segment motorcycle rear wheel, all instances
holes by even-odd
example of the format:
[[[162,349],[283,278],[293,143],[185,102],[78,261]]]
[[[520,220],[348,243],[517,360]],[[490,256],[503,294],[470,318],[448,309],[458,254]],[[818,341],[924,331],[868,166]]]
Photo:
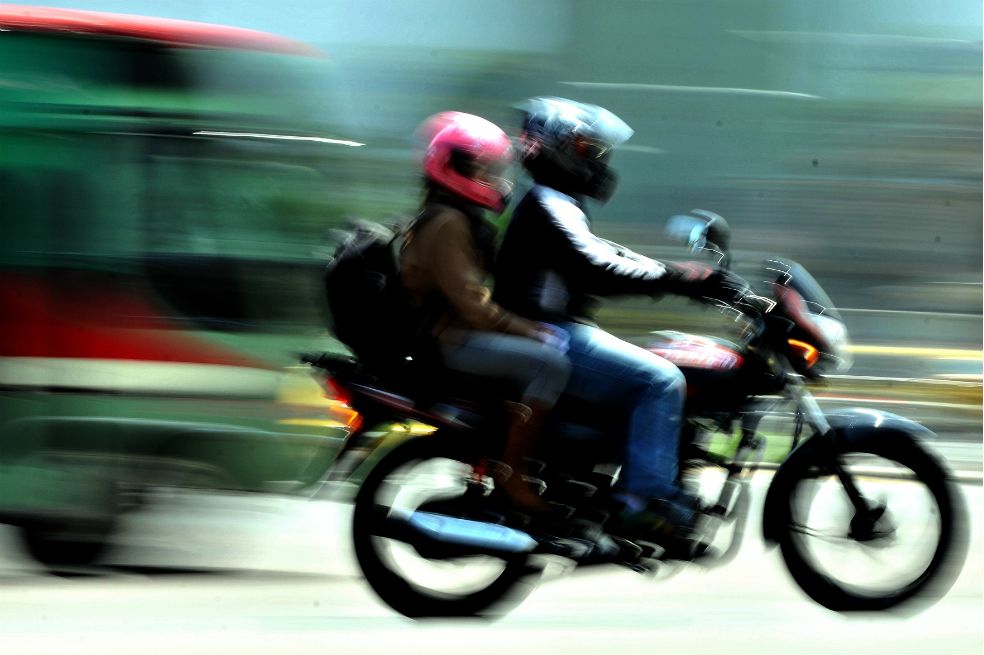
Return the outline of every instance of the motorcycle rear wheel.
[[[949,589],[961,569],[967,550],[966,517],[962,494],[936,459],[914,441],[895,434],[870,441],[839,458],[865,498],[881,513],[869,534],[862,534],[851,521],[856,515],[840,481],[818,457],[803,461],[795,476],[788,501],[788,522],[778,539],[782,555],[793,580],[814,600],[828,609],[844,612],[885,610],[914,601],[934,602]],[[908,571],[887,570],[880,578],[868,570],[886,562],[886,553],[900,553],[912,560]],[[908,548],[899,544],[906,539],[913,542]],[[890,466],[871,467],[876,461]]]
[[[361,487],[356,498],[353,521],[353,537],[356,556],[367,582],[384,602],[398,612],[410,618],[439,617],[460,617],[482,615],[508,600],[518,603],[535,588],[522,578],[532,574],[524,553],[508,559],[474,557],[436,562],[418,556],[411,546],[380,534],[381,521],[396,508],[411,511],[438,496],[444,498],[464,490],[463,481],[456,490],[451,475],[436,476],[432,472],[456,465],[465,471],[467,466],[448,450],[446,442],[435,436],[413,439],[398,446],[375,465]],[[456,569],[466,578],[471,569],[481,568],[482,578],[463,589],[433,588],[416,580],[408,568],[426,569],[450,565],[452,571],[436,571],[445,583],[455,578]],[[444,477],[442,492],[438,487],[422,492],[406,491],[421,477]],[[409,567],[402,565],[415,558]]]

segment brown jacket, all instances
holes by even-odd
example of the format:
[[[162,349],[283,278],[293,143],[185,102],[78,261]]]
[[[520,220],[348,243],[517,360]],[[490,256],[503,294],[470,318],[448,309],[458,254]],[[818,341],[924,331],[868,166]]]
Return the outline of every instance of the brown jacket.
[[[463,330],[499,332],[532,337],[536,332],[536,324],[506,310],[491,300],[491,294],[482,282],[488,276],[476,245],[468,219],[460,210],[441,205],[436,213],[409,233],[404,240],[400,258],[400,279],[416,303],[426,311],[424,328],[441,341],[459,341]]]

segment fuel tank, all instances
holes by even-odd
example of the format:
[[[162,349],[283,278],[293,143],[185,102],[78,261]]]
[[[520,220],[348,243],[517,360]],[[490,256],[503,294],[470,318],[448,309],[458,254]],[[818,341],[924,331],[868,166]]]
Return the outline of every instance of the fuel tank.
[[[676,332],[665,331],[653,333],[654,339],[645,348],[676,365],[683,373],[687,382],[687,411],[727,411],[737,408],[741,401],[748,396],[751,390],[745,373],[746,361],[736,345],[725,340]]]

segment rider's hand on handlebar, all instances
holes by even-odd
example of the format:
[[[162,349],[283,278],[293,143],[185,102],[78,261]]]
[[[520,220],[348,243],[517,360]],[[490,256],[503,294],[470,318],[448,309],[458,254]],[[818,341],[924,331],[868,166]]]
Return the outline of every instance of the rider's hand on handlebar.
[[[706,281],[704,296],[734,304],[741,303],[752,294],[750,286],[744,279],[728,270],[723,268],[716,268]]]
[[[749,291],[747,294],[736,303],[743,312],[747,314],[765,314],[771,312],[776,303],[768,298],[756,295]]]
[[[743,279],[725,268],[714,267],[696,263],[674,263],[670,269],[669,287],[677,293],[688,296],[696,300],[702,300],[721,301],[732,304],[740,303],[745,297],[751,293],[748,283]]]

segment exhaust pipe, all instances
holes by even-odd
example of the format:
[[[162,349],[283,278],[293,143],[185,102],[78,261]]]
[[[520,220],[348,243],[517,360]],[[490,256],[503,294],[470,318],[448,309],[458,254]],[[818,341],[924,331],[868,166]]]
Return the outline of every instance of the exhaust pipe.
[[[399,517],[390,516],[388,521],[392,530],[401,534],[393,536],[409,543],[423,556],[432,559],[441,559],[478,554],[503,555],[513,555],[532,552],[539,543],[529,535],[518,530],[495,524],[418,511]]]

